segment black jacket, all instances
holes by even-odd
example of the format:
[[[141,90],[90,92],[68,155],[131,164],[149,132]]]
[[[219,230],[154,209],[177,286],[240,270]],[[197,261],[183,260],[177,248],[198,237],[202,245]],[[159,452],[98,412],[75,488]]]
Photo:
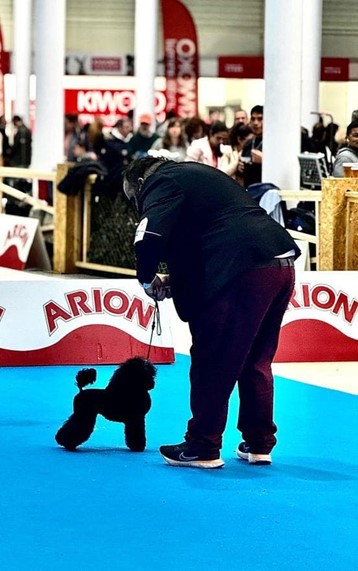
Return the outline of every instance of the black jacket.
[[[140,192],[138,202],[141,221],[138,227],[135,240],[138,279],[141,283],[150,282],[155,276],[159,262],[166,262],[170,273],[173,299],[180,317],[185,321],[190,320],[196,310],[215,296],[231,281],[247,269],[261,266],[276,256],[294,249],[297,257],[300,251],[287,231],[270,217],[266,213],[237,182],[222,172],[212,167],[192,162],[177,163],[169,162],[160,166],[157,171],[146,179]]]

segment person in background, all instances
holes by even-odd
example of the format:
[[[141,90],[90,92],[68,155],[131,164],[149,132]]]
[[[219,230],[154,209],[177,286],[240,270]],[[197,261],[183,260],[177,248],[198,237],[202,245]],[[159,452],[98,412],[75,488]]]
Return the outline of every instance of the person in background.
[[[326,126],[326,144],[328,148],[329,162],[333,162],[338,150],[338,143],[336,140],[336,136],[339,129],[339,125],[333,122],[329,122]]]
[[[323,122],[323,118],[321,116],[320,119],[313,127],[312,130],[312,135],[310,138],[311,145],[314,153],[324,153],[327,165],[328,165],[328,162],[326,148],[327,145],[326,140],[326,129]]]
[[[240,123],[236,123],[229,131],[229,145],[222,149],[223,153],[222,157],[219,160],[218,168],[242,184],[243,184],[242,176],[238,168],[240,156],[245,143],[254,136],[251,129],[248,125],[244,125]]]
[[[339,178],[344,176],[344,172],[343,163],[358,163],[358,119],[350,123],[347,128],[346,135],[346,144],[338,150],[335,161],[333,167],[333,176]]]
[[[242,109],[235,112],[234,122],[234,126],[238,124],[243,126],[247,126],[249,124],[249,120],[247,112],[244,110]]]
[[[129,117],[124,117],[119,119],[112,129],[109,135],[105,140],[104,146],[99,157],[101,161],[109,171],[114,168],[121,168],[125,167],[129,164],[128,149],[129,142],[133,136],[133,126],[132,121]]]
[[[25,125],[21,117],[17,115],[14,115],[12,121],[15,128],[15,132],[13,144],[10,151],[9,158],[10,167],[18,167],[27,168],[31,165],[32,147],[32,137],[30,129]]]
[[[10,166],[10,159],[11,149],[8,136],[6,130],[7,125],[6,120],[3,114],[0,118],[0,164],[3,166]]]
[[[74,150],[75,146],[81,139],[81,130],[78,121],[78,115],[70,113],[65,115],[64,120],[64,156],[66,161],[71,162],[77,161]]]
[[[146,113],[139,116],[139,125],[138,129],[130,140],[128,144],[128,150],[129,160],[130,160],[144,156],[146,156],[148,151],[151,147],[154,142],[159,138],[159,135],[152,130],[153,118],[150,114]]]
[[[308,129],[303,126],[302,125],[300,130],[301,134],[301,142],[300,149],[301,153],[306,152],[314,152],[309,133]]]
[[[249,124],[254,136],[245,143],[239,161],[238,169],[242,177],[245,188],[253,184],[261,182],[262,174],[262,161],[263,131],[263,126],[264,108],[260,105],[256,105],[251,110]]]
[[[137,262],[137,277],[148,296],[157,301],[172,296],[179,317],[188,323],[192,338],[190,376],[190,402],[192,417],[188,423],[184,443],[161,446],[160,451],[165,461],[174,466],[205,468],[220,468],[224,463],[219,454],[227,419],[229,397],[238,383],[240,407],[237,427],[244,437],[237,449],[237,457],[253,464],[271,464],[271,449],[276,443],[276,426],[273,419],[273,379],[271,366],[277,347],[281,323],[293,290],[295,274],[294,261],[300,251],[290,234],[272,219],[235,181],[217,169],[198,163],[179,163],[148,157],[132,162],[124,173],[124,194],[136,203],[140,219],[134,240]],[[170,275],[159,277],[157,273],[160,262],[167,264]]]
[[[157,125],[156,132],[162,138],[165,134],[167,130],[168,125],[171,119],[173,119],[177,117],[177,116],[174,110],[169,110],[166,114],[166,116],[165,121]]]
[[[167,129],[163,137],[158,138],[152,145],[151,150],[155,150],[159,151],[163,150],[172,154],[172,158],[178,162],[184,161],[188,145],[185,137],[183,131],[181,120],[177,118],[173,118],[168,121]]]
[[[187,120],[185,119],[183,123],[184,125],[184,130],[187,138],[189,146],[194,140],[202,138],[207,134],[207,126],[205,122],[199,117],[194,116]]]
[[[209,110],[208,117],[208,125],[212,125],[214,123],[218,121],[222,121],[222,113],[220,109],[218,108],[213,108]]]
[[[93,121],[88,124],[85,134],[85,144],[88,152],[94,153],[99,160],[105,146],[105,137],[103,131],[103,120],[99,117],[94,117]]]
[[[222,154],[220,146],[227,143],[228,135],[228,129],[226,125],[220,121],[216,121],[210,126],[208,135],[200,139],[193,140],[187,150],[186,161],[192,161],[216,167],[218,166],[218,161]]]
[[[12,121],[15,128],[14,133],[13,145],[8,147],[6,161],[8,167],[29,168],[31,163],[32,149],[32,137],[30,129],[24,123],[22,119],[19,115],[14,115]],[[5,213],[20,216],[28,216],[32,207],[24,201],[18,200],[12,197],[8,197],[5,206]],[[9,178],[7,176],[4,180],[5,184],[30,195],[32,192],[32,182],[26,179],[20,178]]]

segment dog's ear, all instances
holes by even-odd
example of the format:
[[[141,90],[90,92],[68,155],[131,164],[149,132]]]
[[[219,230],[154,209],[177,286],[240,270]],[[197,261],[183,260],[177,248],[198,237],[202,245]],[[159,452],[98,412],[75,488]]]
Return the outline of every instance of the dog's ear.
[[[146,359],[142,361],[143,373],[144,380],[145,382],[145,386],[148,391],[153,389],[155,385],[154,379],[155,379],[157,371],[156,367],[152,364],[152,362]]]
[[[82,369],[77,373],[76,378],[76,383],[79,389],[81,390],[86,386],[90,384],[93,384],[96,380],[96,370],[92,368],[84,368],[86,369]]]

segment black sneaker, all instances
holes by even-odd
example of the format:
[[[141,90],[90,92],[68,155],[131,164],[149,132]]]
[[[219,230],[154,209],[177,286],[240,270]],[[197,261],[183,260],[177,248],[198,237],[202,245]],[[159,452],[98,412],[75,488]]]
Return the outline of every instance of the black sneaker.
[[[167,463],[173,466],[177,466],[201,468],[218,468],[224,465],[223,461],[220,457],[219,451],[215,451],[207,453],[200,453],[190,448],[188,442],[184,442],[177,445],[171,445],[161,446],[159,450],[162,456]]]
[[[237,456],[241,459],[250,463],[251,464],[264,465],[268,465],[272,463],[271,454],[255,453],[250,452],[250,446],[245,442],[241,442],[238,446],[236,452]]]

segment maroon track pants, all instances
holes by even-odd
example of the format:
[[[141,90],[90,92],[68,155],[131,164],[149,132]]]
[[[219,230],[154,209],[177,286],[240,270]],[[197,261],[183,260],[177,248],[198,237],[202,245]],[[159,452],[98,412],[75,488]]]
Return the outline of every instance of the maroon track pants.
[[[277,348],[281,322],[293,290],[295,273],[293,266],[254,269],[247,271],[231,284],[205,308],[199,316],[189,323],[192,336],[190,379],[191,387],[190,401],[192,417],[189,421],[185,439],[201,450],[219,450],[222,445],[222,435],[226,426],[229,398],[237,381],[240,400],[238,428],[254,453],[269,453],[276,442],[275,433],[277,428],[273,421],[273,379],[271,365]]]

